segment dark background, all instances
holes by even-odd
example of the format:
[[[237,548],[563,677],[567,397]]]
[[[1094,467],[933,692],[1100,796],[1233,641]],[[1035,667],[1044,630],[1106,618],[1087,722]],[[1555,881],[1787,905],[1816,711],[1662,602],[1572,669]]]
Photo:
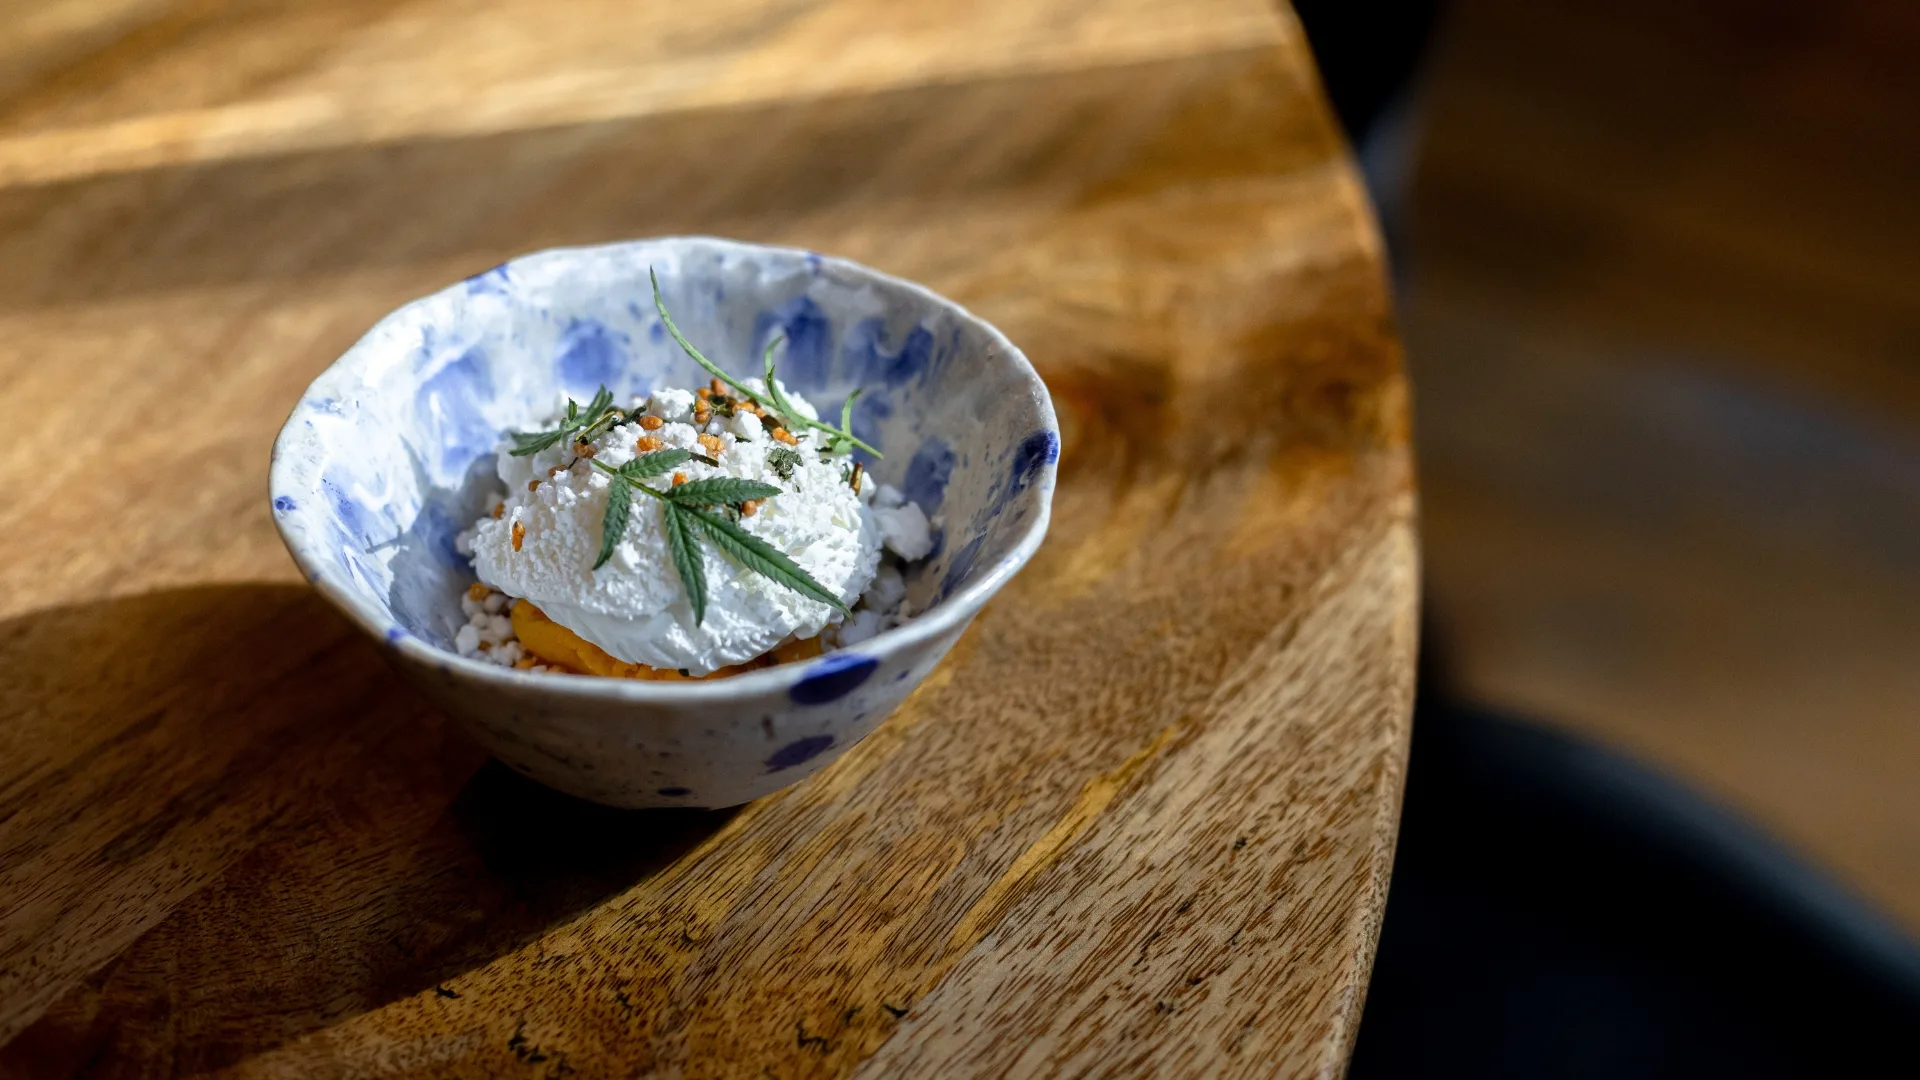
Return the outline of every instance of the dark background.
[[[1429,644],[1399,865],[1355,1075],[1817,1075],[1915,1059],[1899,1039],[1920,1023],[1920,527],[1920,5],[1904,2],[1458,0],[1448,3],[1303,3],[1298,7],[1389,234],[1418,413]]]

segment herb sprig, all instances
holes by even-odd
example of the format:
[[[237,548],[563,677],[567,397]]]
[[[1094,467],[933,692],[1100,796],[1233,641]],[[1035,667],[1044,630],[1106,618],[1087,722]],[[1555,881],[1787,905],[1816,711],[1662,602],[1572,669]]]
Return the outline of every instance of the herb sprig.
[[[703,621],[709,595],[698,542],[705,539],[746,569],[844,613],[847,609],[840,599],[784,554],[729,518],[711,511],[712,506],[738,507],[743,502],[770,498],[783,492],[775,485],[734,477],[715,477],[658,489],[640,482],[699,456],[682,449],[668,449],[642,454],[616,468],[596,460],[592,464],[611,478],[601,546],[593,568],[597,569],[609,560],[629,522],[634,490],[662,502],[669,550],[677,575],[686,589],[697,625]]]
[[[555,429],[537,432],[512,432],[511,437],[517,446],[508,453],[516,457],[530,456],[557,444],[572,435],[575,442],[589,442],[616,419],[625,419],[627,414],[613,405],[613,394],[602,385],[586,409],[582,410],[575,401],[569,399],[563,416]]]
[[[767,455],[767,463],[781,479],[791,481],[796,468],[803,464],[804,459],[797,450],[783,446],[775,446]]]
[[[684,335],[673,321],[663,300],[656,275],[650,267],[649,271],[655,306],[669,334],[688,356],[713,376],[762,408],[776,415],[791,432],[805,427],[815,429],[830,435],[827,452],[838,454],[858,448],[877,458],[883,457],[877,449],[854,436],[850,429],[852,404],[859,391],[849,396],[842,409],[841,424],[837,428],[806,416],[798,410],[786,396],[775,378],[774,352],[784,339],[777,335],[767,346],[763,354],[765,392],[753,391],[703,355]]]
[[[742,567],[844,613],[847,606],[786,555],[740,525],[743,505],[782,494],[781,487],[726,475],[656,489],[642,482],[690,460],[718,467],[715,458],[677,447],[642,453],[616,468],[590,458],[592,466],[611,477],[601,542],[593,568],[597,570],[609,561],[630,523],[635,490],[662,503],[669,556],[688,596],[697,624],[703,622],[708,599],[708,586],[702,561],[702,542],[713,545]],[[828,435],[822,455],[843,455],[858,447],[878,459],[881,452],[851,433],[851,416],[859,389],[845,398],[838,428],[804,415],[785,394],[775,376],[774,353],[784,339],[777,335],[763,351],[764,392],[754,391],[709,360],[683,335],[668,312],[655,273],[649,268],[655,306],[667,331],[690,358],[746,400],[752,401],[790,431],[812,428]],[[516,458],[530,456],[569,439],[575,445],[589,443],[612,427],[638,415],[614,406],[612,393],[602,385],[584,410],[570,398],[556,428],[544,431],[511,433]],[[790,480],[803,459],[797,449],[775,446],[767,461],[781,479]]]

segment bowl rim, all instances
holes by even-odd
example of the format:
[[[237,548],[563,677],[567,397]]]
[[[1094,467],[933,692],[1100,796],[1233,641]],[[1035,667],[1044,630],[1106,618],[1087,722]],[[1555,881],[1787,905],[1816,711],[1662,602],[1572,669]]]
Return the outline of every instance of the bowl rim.
[[[904,624],[835,653],[716,680],[684,682],[656,682],[587,675],[559,678],[470,659],[430,644],[342,585],[319,561],[308,536],[293,534],[291,524],[277,511],[271,515],[283,543],[306,579],[365,633],[407,659],[433,667],[449,675],[517,691],[533,691],[571,699],[660,704],[749,697],[787,689],[850,654],[880,662],[923,645],[971,621],[992,596],[1028,562],[1040,546],[1049,527],[1060,452],[1059,421],[1048,390],[1026,355],[999,329],[964,306],[920,284],[848,259],[793,246],[761,244],[702,234],[680,234],[596,244],[552,247],[516,256],[482,273],[526,262],[643,246],[674,245],[724,248],[741,255],[770,253],[824,264],[877,285],[902,292],[978,327],[1006,360],[1036,388],[1042,429],[1053,436],[1053,452],[1032,484],[1039,506],[1011,550],[977,579]],[[360,347],[420,308],[462,287],[471,277],[410,301],[387,313],[311,381],[294,404],[273,445],[267,492],[270,507],[293,486],[290,449],[308,437],[296,420],[316,389],[366,361]]]

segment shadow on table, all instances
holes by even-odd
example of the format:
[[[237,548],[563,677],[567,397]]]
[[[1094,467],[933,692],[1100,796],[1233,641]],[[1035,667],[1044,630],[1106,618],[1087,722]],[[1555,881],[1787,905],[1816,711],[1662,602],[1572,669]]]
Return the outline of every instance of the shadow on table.
[[[155,1065],[182,1073],[207,1071],[440,984],[518,947],[669,866],[719,829],[731,812],[610,810],[547,790],[487,760],[389,670],[376,648],[303,586],[237,585],[175,590],[36,612],[0,625],[0,1039],[45,1005],[45,1014],[0,1051],[0,1074],[55,1076]]]

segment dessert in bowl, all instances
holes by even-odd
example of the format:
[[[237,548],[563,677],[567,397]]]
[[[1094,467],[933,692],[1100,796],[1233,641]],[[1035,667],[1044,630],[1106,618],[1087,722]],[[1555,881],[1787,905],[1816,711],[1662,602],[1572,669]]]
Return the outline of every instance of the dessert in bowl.
[[[670,238],[528,255],[400,309],[382,321],[310,386],[276,442],[270,485],[274,517],[297,564],[325,595],[385,646],[406,675],[507,765],[565,792],[620,806],[727,806],[768,793],[814,772],[873,729],[945,655],[978,611],[1035,551],[1045,531],[1060,441],[1047,391],[1019,351],[992,327],[925,289],[840,259],[707,238]]]

